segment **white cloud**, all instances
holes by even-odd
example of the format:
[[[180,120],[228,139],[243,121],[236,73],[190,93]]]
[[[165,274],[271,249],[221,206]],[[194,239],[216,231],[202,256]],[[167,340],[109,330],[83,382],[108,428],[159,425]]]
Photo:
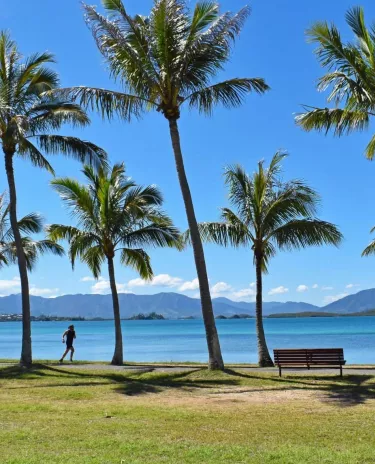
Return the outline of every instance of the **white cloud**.
[[[333,287],[329,286],[323,286],[321,289],[324,291],[329,291],[334,289]]]
[[[247,288],[237,291],[234,292],[230,295],[235,299],[249,299],[254,300],[254,298],[256,294],[255,290],[252,288]]]
[[[50,297],[50,298],[58,296],[60,292],[60,288],[39,288],[31,284],[30,289],[30,295],[37,296],[46,297]]]
[[[274,288],[269,291],[268,293],[269,295],[284,294],[290,291],[289,290],[289,289],[283,286],[279,286],[279,287]]]
[[[191,281],[184,282],[179,288],[180,291],[188,291],[197,290],[199,287],[199,283],[198,278],[196,278]]]
[[[225,282],[218,282],[211,288],[212,293],[217,293],[215,294],[227,292],[231,290],[232,289],[231,285],[230,285]]]
[[[100,277],[96,283],[91,287],[91,290],[93,294],[102,294],[102,295],[111,293],[110,284],[109,280],[104,279],[106,278]],[[116,284],[117,290],[120,293],[131,293],[127,289],[127,284]]]
[[[355,284],[349,283],[351,284],[347,284],[345,288],[348,289],[350,289],[361,286],[359,284]]]
[[[339,300],[349,295],[347,294],[349,293],[340,293],[342,294],[332,295],[326,296],[324,299],[324,303],[328,304]]]
[[[21,291],[21,287],[20,278],[17,276],[10,280],[0,280],[0,296],[7,296],[13,294],[19,294]],[[55,297],[60,295],[60,288],[38,288],[35,284],[30,284],[29,289],[30,295],[36,296],[49,297]]]
[[[87,276],[83,277],[79,280],[82,282],[88,282],[95,281],[95,278],[90,276]]]
[[[129,288],[136,287],[152,286],[171,287],[176,287],[182,284],[183,280],[178,277],[173,277],[167,274],[160,274],[156,276],[150,281],[147,281],[140,278],[130,280],[127,284]]]
[[[314,289],[318,289],[319,288],[318,284],[315,284],[311,287]]]
[[[309,287],[305,285],[301,284],[303,285],[299,285],[296,290],[296,291],[300,293],[308,291]]]
[[[15,277],[11,280],[0,280],[0,296],[4,296],[20,292],[20,281],[19,277]]]

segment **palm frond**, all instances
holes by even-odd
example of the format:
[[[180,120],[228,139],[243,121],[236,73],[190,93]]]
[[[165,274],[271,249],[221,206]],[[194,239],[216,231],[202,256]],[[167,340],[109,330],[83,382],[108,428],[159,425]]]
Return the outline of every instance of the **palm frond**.
[[[43,229],[43,225],[44,221],[43,217],[40,214],[36,213],[29,213],[29,214],[23,217],[18,221],[18,225],[20,232],[24,233],[25,234],[40,233]]]
[[[99,245],[93,246],[87,249],[87,251],[81,255],[82,262],[86,263],[95,278],[98,279],[101,274],[101,266],[105,260],[105,256],[102,247]]]
[[[78,181],[70,178],[60,178],[52,180],[51,185],[71,211],[72,215],[78,218],[79,224],[86,229],[95,228],[98,221],[98,213],[95,201],[90,194],[89,188],[80,184]]]
[[[42,240],[36,241],[33,244],[37,253],[41,255],[43,255],[47,253],[51,253],[55,255],[60,257],[65,255],[65,251],[63,247],[54,241],[46,239]]]
[[[285,250],[289,250],[303,248],[310,246],[318,246],[326,244],[337,246],[341,243],[343,236],[336,226],[327,222],[313,218],[311,219],[308,218],[304,219],[299,219],[291,221],[274,230],[270,238],[275,241],[280,249]]]
[[[30,130],[32,134],[36,134],[50,130],[59,130],[63,124],[69,124],[75,127],[85,127],[91,122],[85,111],[77,104],[71,102],[52,100],[54,101],[42,101],[31,107],[28,112],[28,116],[30,117]]]
[[[23,137],[19,139],[19,142],[17,154],[23,158],[29,159],[34,166],[44,169],[51,173],[54,176],[55,172],[53,168],[48,161],[38,149],[31,141]]]
[[[129,231],[123,236],[119,235],[119,241],[126,246],[135,248],[142,247],[168,247],[182,249],[182,240],[178,229],[173,226],[171,221],[164,218],[158,222],[160,223],[151,223],[146,226],[130,232]]]
[[[370,243],[363,251],[361,256],[364,257],[370,256],[374,254],[375,254],[375,239],[370,242]]]
[[[374,51],[374,42],[366,26],[365,21],[363,8],[359,7],[354,7],[349,9],[346,15],[346,20],[348,24],[351,28],[356,36],[361,50],[372,65],[374,64],[375,56]]]
[[[92,143],[75,137],[59,135],[37,135],[35,138],[42,150],[49,154],[62,154],[77,160],[84,164],[90,164],[97,168],[107,163],[107,154],[103,149]]]
[[[189,104],[189,108],[197,108],[199,112],[211,115],[215,106],[220,104],[229,109],[240,106],[243,102],[246,95],[252,91],[261,94],[270,89],[262,78],[237,78],[235,79],[231,79],[194,92],[185,99]]]
[[[121,256],[120,258],[121,262],[124,266],[128,266],[134,269],[139,274],[142,279],[147,280],[151,280],[153,277],[153,272],[149,255],[142,249],[134,249],[124,248],[121,252]]]
[[[367,159],[372,160],[374,159],[375,151],[375,133],[372,137],[365,150],[365,155]]]
[[[234,166],[230,166],[226,168],[224,173],[225,183],[229,190],[229,195],[228,195],[230,203],[237,208],[241,220],[245,222],[250,222],[254,220],[255,214],[254,187],[253,182],[242,167],[239,164]]]
[[[223,222],[212,222],[208,223],[199,223],[198,226],[199,232],[203,242],[214,243],[226,247],[228,246],[239,247],[248,244],[249,238],[247,228],[240,224],[231,224]],[[190,230],[185,234],[185,238],[190,243]]]
[[[357,130],[361,131],[368,127],[369,123],[369,115],[367,111],[357,110],[352,111],[338,108],[331,109],[327,108],[319,109],[318,107],[306,112],[299,114],[295,119],[297,124],[307,131],[310,131],[314,129],[328,133],[332,128],[334,132],[334,135],[339,136],[350,133]]]
[[[60,88],[46,93],[46,95],[59,99],[78,102],[80,106],[99,112],[104,119],[112,120],[115,115],[129,122],[134,117],[139,118],[149,105],[156,107],[154,102],[138,96],[104,89],[80,86],[82,87]]]

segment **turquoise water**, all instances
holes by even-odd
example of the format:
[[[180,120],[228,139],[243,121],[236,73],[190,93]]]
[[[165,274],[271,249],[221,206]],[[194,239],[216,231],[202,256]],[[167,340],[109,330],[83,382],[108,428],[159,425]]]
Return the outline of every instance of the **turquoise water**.
[[[269,348],[328,347],[343,347],[347,363],[375,363],[375,317],[351,317],[347,318],[317,318],[265,319],[265,328]],[[125,359],[129,361],[191,361],[206,362],[207,354],[203,322],[198,320],[174,321],[123,321],[124,347]],[[218,320],[217,324],[224,358],[226,362],[257,362],[255,330],[255,320],[250,320]],[[76,359],[105,361],[110,360],[113,353],[114,334],[113,321],[88,322],[75,322],[77,337],[75,344],[76,350]],[[65,322],[35,322],[32,327],[33,339],[33,353],[35,359],[58,359],[62,354],[64,347],[61,341],[62,334],[69,324]],[[0,323],[0,358],[18,358],[20,353],[21,325],[18,321],[13,323]]]

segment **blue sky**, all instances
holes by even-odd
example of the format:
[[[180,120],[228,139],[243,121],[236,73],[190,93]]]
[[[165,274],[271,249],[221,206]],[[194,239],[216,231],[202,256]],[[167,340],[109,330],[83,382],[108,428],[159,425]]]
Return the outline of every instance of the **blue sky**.
[[[334,21],[348,41],[352,37],[344,21],[345,11],[354,4],[346,0],[303,2],[296,0],[256,0],[250,3],[253,11],[222,77],[262,76],[273,89],[264,96],[250,95],[242,108],[230,111],[219,108],[211,119],[184,110],[180,123],[183,150],[198,220],[216,220],[220,206],[226,206],[226,194],[222,177],[224,165],[240,163],[251,173],[259,159],[269,160],[275,151],[281,148],[289,151],[290,155],[284,166],[285,178],[303,178],[320,193],[323,199],[320,217],[338,224],[345,236],[345,241],[339,250],[327,247],[280,254],[271,262],[269,275],[264,278],[265,300],[288,301],[305,301],[320,305],[361,289],[375,287],[375,258],[362,259],[360,253],[370,240],[369,230],[375,223],[375,212],[371,201],[375,193],[375,164],[364,159],[363,152],[374,127],[368,132],[338,139],[315,133],[306,134],[294,125],[293,114],[301,110],[301,104],[324,105],[324,95],[315,92],[316,79],[323,73],[313,53],[313,47],[305,42],[304,30],[316,20]],[[48,49],[56,55],[62,86],[85,85],[115,88],[115,84],[109,80],[104,63],[84,22],[79,0],[50,1],[0,0],[0,28],[9,30],[24,55]],[[113,162],[125,161],[129,174],[140,184],[156,183],[165,195],[165,208],[181,229],[186,229],[186,219],[175,171],[167,124],[160,114],[153,113],[130,125],[117,121],[105,124],[94,114],[89,128],[75,134],[97,143],[107,150]],[[179,291],[191,296],[197,295],[196,275],[191,249],[180,253],[169,250],[152,250],[151,255],[156,278],[152,285],[144,285],[133,271],[117,266],[117,278],[120,290],[143,294],[164,291]],[[252,300],[254,272],[250,250],[230,250],[211,245],[205,248],[210,281],[215,295]],[[67,258],[45,257],[30,278],[33,294],[47,296],[71,293],[109,292],[106,270],[99,282],[89,280],[89,270],[79,263],[73,273]],[[33,211],[41,212],[49,223],[70,221],[69,215],[49,185],[51,177],[22,161],[16,161],[16,174],[20,215]],[[19,291],[16,267],[1,270],[0,295]],[[56,156],[52,161],[57,174],[80,177],[80,164]],[[132,13],[148,14],[152,0],[127,0],[126,4]],[[245,4],[245,0],[222,0],[222,10],[237,10]],[[362,1],[368,21],[375,20],[375,4],[369,0]],[[0,169],[0,191],[7,189],[4,172]],[[72,134],[73,130],[66,126],[64,134]]]

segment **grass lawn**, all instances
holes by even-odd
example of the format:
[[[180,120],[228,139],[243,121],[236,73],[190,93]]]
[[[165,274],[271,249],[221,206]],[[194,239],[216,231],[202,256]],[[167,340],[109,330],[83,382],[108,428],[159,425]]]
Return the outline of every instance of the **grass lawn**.
[[[30,372],[11,366],[0,368],[0,463],[44,464],[65,463],[93,464],[188,463],[276,463],[289,464],[332,463],[353,464],[375,463],[375,376],[346,376],[342,379],[336,376],[286,375],[282,378],[257,372],[247,373],[239,369],[229,370],[225,373],[202,370],[184,373],[137,373],[103,371],[98,364],[95,370],[63,369],[51,364],[35,366]]]

